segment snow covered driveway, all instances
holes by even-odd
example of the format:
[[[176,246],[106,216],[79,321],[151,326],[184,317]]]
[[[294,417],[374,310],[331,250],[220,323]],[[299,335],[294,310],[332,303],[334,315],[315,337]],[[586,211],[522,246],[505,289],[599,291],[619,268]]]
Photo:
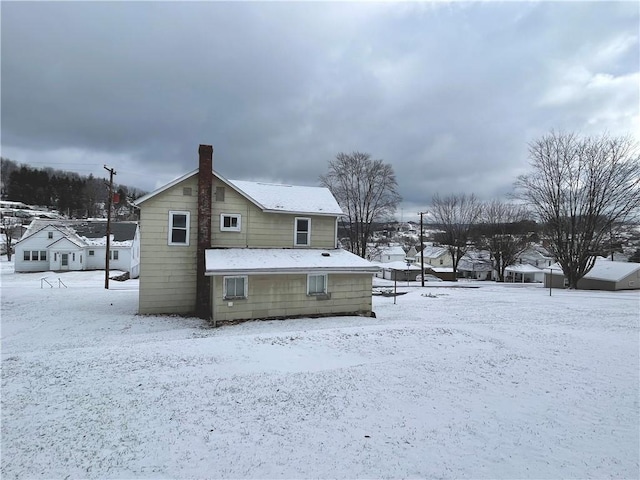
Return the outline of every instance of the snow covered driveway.
[[[326,478],[516,478],[639,478],[639,332],[640,298],[637,292],[554,291],[552,296],[540,286],[477,283],[478,288],[451,288],[446,283],[430,288],[404,288],[410,292],[397,298],[373,297],[377,319],[355,317],[258,322],[213,329],[196,319],[137,316],[137,281],[111,282],[112,290],[103,290],[103,272],[49,274],[50,278],[61,277],[68,288],[40,288],[40,274],[14,274],[10,264],[2,262],[2,478]]]

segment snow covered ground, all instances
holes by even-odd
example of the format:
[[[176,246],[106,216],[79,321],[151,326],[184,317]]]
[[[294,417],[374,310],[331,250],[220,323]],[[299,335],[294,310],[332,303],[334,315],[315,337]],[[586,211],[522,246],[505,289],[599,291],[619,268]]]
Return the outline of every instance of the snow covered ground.
[[[1,293],[2,405],[1,478],[401,478],[639,478],[639,333],[640,299],[638,292],[549,291],[538,285],[459,284],[479,288],[454,288],[446,282],[423,288],[400,286],[408,294],[397,297],[373,297],[377,319],[354,317],[258,322],[212,329],[196,318],[137,316],[137,281],[111,282],[111,290],[103,289],[103,271],[15,275],[12,265],[3,260]],[[56,288],[40,288],[43,276]],[[58,277],[69,288],[58,288]]]

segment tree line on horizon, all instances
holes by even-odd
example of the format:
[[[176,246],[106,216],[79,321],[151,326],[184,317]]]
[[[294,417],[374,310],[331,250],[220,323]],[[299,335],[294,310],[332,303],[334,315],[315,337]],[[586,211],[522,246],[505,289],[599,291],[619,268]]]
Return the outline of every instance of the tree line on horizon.
[[[561,266],[570,288],[577,288],[577,282],[593,268],[597,256],[611,252],[614,236],[626,222],[638,220],[640,211],[640,149],[637,142],[630,137],[614,137],[607,135],[582,137],[574,133],[552,132],[529,143],[530,172],[515,179],[514,190],[509,199],[480,202],[474,194],[456,193],[446,195],[434,194],[429,209],[439,230],[438,241],[447,248],[453,260],[454,276],[461,259],[472,246],[488,251],[500,281],[504,281],[504,271],[530,243],[532,225],[536,225],[550,252]],[[370,154],[355,151],[351,154],[339,153],[329,164],[329,173],[320,177],[320,183],[330,189],[345,213],[341,228],[346,231],[345,248],[365,258],[367,245],[371,240],[374,222],[383,221],[395,212],[401,199],[392,166],[380,160],[373,160]]]
[[[83,176],[74,172],[64,171],[51,168],[33,168],[5,158],[0,158],[0,196],[3,200],[18,201],[30,205],[46,207],[70,218],[98,217],[104,209],[100,206],[106,204],[108,197],[108,188],[104,179],[95,177],[91,174],[87,176]],[[118,193],[115,204],[116,208],[124,206],[144,194],[140,189],[122,185],[114,185],[114,192]]]

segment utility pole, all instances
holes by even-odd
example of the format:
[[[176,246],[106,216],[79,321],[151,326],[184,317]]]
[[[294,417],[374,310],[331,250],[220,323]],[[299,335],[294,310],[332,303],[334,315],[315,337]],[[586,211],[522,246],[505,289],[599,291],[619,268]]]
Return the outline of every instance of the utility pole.
[[[424,271],[424,252],[423,229],[423,215],[427,213],[428,212],[418,212],[420,216],[420,245],[421,249],[420,253],[421,257],[421,286],[424,287],[425,280],[424,279],[425,274]]]
[[[105,289],[109,289],[109,273],[110,251],[111,218],[111,213],[113,193],[113,176],[116,175],[115,170],[104,165],[104,169],[110,173],[110,177],[108,187],[109,190],[107,204],[107,217],[106,240],[105,267]]]

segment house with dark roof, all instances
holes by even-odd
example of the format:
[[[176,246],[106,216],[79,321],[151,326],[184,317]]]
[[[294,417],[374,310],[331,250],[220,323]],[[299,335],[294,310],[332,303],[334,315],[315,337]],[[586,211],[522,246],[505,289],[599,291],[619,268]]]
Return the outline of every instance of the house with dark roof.
[[[105,269],[107,240],[106,233],[106,220],[63,220],[37,219],[32,221],[20,240],[15,244],[15,272],[61,271],[76,270],[94,270]],[[109,261],[109,269],[128,272],[131,278],[137,278],[139,274],[140,242],[140,232],[137,222],[111,222]]]

